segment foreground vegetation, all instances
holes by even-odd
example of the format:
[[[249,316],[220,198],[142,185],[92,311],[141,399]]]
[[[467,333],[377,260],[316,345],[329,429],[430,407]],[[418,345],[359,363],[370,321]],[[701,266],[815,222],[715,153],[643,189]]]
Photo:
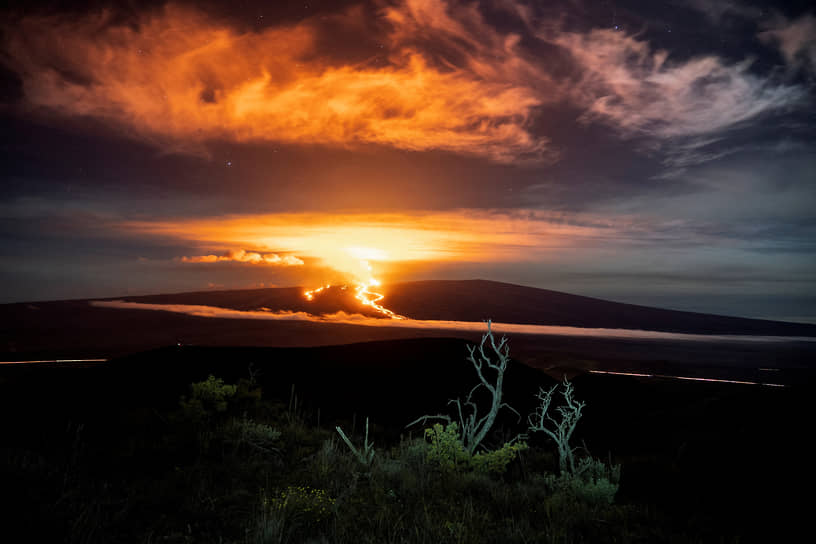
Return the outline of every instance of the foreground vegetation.
[[[6,531],[17,525],[29,541],[70,542],[380,543],[685,542],[737,542],[766,540],[768,535],[740,528],[726,500],[713,510],[704,508],[707,498],[727,491],[704,467],[715,466],[721,453],[708,449],[706,459],[694,459],[697,430],[677,425],[664,432],[681,436],[682,445],[666,464],[641,444],[626,452],[600,450],[605,460],[590,456],[585,440],[596,445],[592,433],[582,435],[579,448],[570,441],[586,405],[603,414],[599,394],[565,382],[540,391],[536,410],[488,427],[479,446],[468,449],[467,434],[475,438],[492,407],[502,408],[503,401],[490,394],[452,402],[455,416],[409,428],[377,424],[374,418],[339,418],[304,408],[293,386],[288,397],[266,394],[252,367],[244,378],[228,384],[214,375],[178,389],[171,403],[110,406],[109,418],[59,420],[59,409],[51,408],[54,418],[19,425],[0,442],[0,474]],[[747,488],[757,489],[766,473],[784,481],[787,469],[763,454],[769,464],[763,466],[748,461],[754,472],[743,472]],[[713,420],[713,401],[681,409],[686,422]],[[642,442],[657,442],[660,428],[637,425]],[[613,392],[611,405],[619,410],[605,421],[618,421],[626,408]],[[727,416],[722,425],[755,425],[761,421]],[[711,482],[709,487],[682,484],[689,474],[701,474],[696,482]],[[732,464],[750,456],[736,449]],[[782,531],[770,514],[766,525]],[[783,444],[784,430],[780,425],[777,444]],[[771,496],[768,503],[779,503],[784,497]],[[662,417],[655,403],[652,419]],[[672,473],[653,469],[663,463]],[[149,400],[151,389],[139,393]],[[756,517],[745,515],[746,526]],[[603,426],[591,427],[600,436]]]
[[[428,428],[425,436],[405,437],[398,444],[379,446],[370,462],[363,462],[333,430],[307,425],[294,406],[261,399],[258,390],[242,382],[225,401],[210,393],[230,388],[213,379],[193,385],[205,394],[182,399],[178,410],[162,415],[166,423],[151,433],[151,442],[123,436],[104,453],[117,455],[117,459],[99,459],[101,452],[87,451],[81,424],[68,429],[66,436],[75,438],[63,453],[68,462],[64,473],[46,459],[28,454],[12,460],[21,475],[40,484],[40,501],[57,506],[42,517],[74,542],[435,542],[587,542],[633,540],[657,520],[645,509],[610,503],[614,492],[592,486],[603,479],[587,474],[586,485],[567,477],[554,476],[558,461],[547,449],[511,446],[479,463],[462,448],[455,424]],[[121,463],[114,482],[104,466]]]

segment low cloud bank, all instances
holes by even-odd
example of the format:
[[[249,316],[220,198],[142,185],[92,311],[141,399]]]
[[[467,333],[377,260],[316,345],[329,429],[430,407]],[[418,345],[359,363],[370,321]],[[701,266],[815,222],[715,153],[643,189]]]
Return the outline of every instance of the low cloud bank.
[[[180,258],[181,262],[192,263],[210,263],[230,261],[257,264],[266,264],[286,266],[299,266],[305,264],[302,260],[294,256],[289,255],[281,257],[280,255],[272,253],[266,254],[262,254],[255,252],[249,252],[240,250],[231,250],[222,255],[211,255],[195,256],[189,257],[185,256]]]
[[[351,314],[340,311],[332,314],[315,315],[307,312],[274,311],[264,308],[252,311],[245,311],[211,306],[174,304],[150,304],[116,300],[112,301],[90,301],[91,305],[96,307],[121,309],[165,311],[200,317],[231,319],[249,319],[295,321],[380,327],[473,332],[485,332],[485,322],[405,319],[401,320],[374,318],[358,314]],[[522,324],[492,323],[492,330],[501,333],[635,339],[702,341],[734,341],[769,342],[792,341],[816,341],[816,338],[787,336],[712,335],[674,333],[655,331],[595,328]]]

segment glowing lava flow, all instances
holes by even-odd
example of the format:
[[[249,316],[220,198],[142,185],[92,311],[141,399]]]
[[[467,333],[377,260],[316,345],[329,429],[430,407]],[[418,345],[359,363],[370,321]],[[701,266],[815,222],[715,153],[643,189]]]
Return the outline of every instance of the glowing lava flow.
[[[393,319],[405,319],[405,317],[394,313],[394,312],[377,303],[384,298],[383,294],[370,291],[368,287],[379,286],[380,282],[372,278],[366,283],[358,283],[356,289],[356,293],[355,297],[363,304],[371,307],[384,315]]]
[[[314,295],[323,291],[330,288],[332,284],[326,284],[326,285],[312,290],[308,290],[304,292],[304,295],[308,301],[312,301],[314,299]]]
[[[379,281],[372,277],[365,281],[356,281],[355,292],[355,298],[364,305],[372,308],[386,317],[399,320],[407,318],[395,313],[379,304],[385,295],[370,290],[371,287],[375,287],[380,285]],[[332,284],[328,284],[315,289],[305,291],[304,296],[308,301],[312,301],[317,294],[330,288]],[[371,272],[371,266],[365,261],[360,261],[364,268]],[[343,285],[341,288],[345,290],[347,286]]]

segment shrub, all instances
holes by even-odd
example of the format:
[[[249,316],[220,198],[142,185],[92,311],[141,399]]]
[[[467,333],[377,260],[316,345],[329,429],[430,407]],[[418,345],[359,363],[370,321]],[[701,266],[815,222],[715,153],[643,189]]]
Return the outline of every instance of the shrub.
[[[464,447],[458,431],[458,426],[455,422],[451,422],[445,427],[437,423],[431,428],[424,429],[425,436],[430,442],[426,455],[427,462],[437,465],[444,469],[450,470],[463,469],[469,467],[470,456]]]
[[[483,335],[478,349],[474,346],[466,346],[469,353],[467,360],[472,363],[480,381],[472,388],[464,402],[457,398],[449,400],[448,404],[456,404],[462,435],[461,442],[468,454],[473,455],[488,434],[496,420],[499,411],[503,408],[507,408],[520,416],[517,411],[503,401],[503,382],[510,358],[507,338],[503,336],[497,343],[491,329],[491,321],[487,319],[487,332]],[[484,388],[490,395],[491,401],[488,413],[480,418],[478,407],[472,397],[480,388]],[[421,416],[407,425],[409,427],[420,422],[426,422],[430,419],[440,419],[449,423],[453,420],[449,415],[439,414]],[[489,340],[496,362],[485,351],[485,344]],[[492,371],[487,374],[496,373],[493,382],[485,376],[487,370]],[[526,435],[518,434],[515,439],[524,440]]]
[[[574,449],[569,442],[582,415],[586,403],[576,401],[573,396],[573,386],[565,377],[562,384],[563,404],[555,409],[560,417],[558,421],[552,416],[550,410],[554,394],[559,384],[546,391],[542,388],[537,395],[542,404],[528,417],[529,431],[534,432],[543,432],[555,442],[558,449],[560,476],[548,476],[548,485],[559,492],[566,493],[580,500],[595,504],[611,504],[619,487],[620,465],[608,465],[589,456],[575,461]]]
[[[249,409],[253,410],[257,409],[260,404],[262,397],[262,389],[255,383],[251,380],[244,378],[240,378],[236,386],[236,390],[233,401],[244,409]]]
[[[578,461],[575,474],[567,472],[562,473],[558,476],[548,475],[544,477],[545,484],[557,493],[564,494],[586,503],[596,505],[607,505],[612,504],[619,487],[620,473],[620,465],[608,465],[601,461],[587,456]]]
[[[444,427],[440,424],[436,424],[431,428],[425,430],[425,437],[430,440],[426,455],[427,462],[437,465],[445,470],[470,471],[485,474],[493,473],[500,474],[504,472],[507,466],[516,456],[518,452],[527,448],[526,442],[506,443],[499,450],[479,452],[472,455],[465,448],[459,433],[458,426],[454,421]]]
[[[314,536],[319,530],[319,526],[333,515],[335,500],[328,496],[325,490],[304,486],[289,486],[270,499],[265,496],[262,497],[261,515],[257,527],[256,541],[261,543],[302,542],[307,537]]]
[[[512,444],[506,443],[498,450],[486,452],[477,452],[471,459],[471,464],[475,471],[485,473],[490,473],[499,474],[504,473],[509,463],[517,456],[519,452],[528,449],[527,443],[522,442],[517,442]]]
[[[307,486],[289,486],[265,503],[271,511],[284,512],[290,516],[298,518],[302,521],[309,523],[316,523],[326,520],[332,515],[335,502],[323,489],[318,489]]]
[[[205,419],[217,413],[222,413],[226,411],[228,406],[228,400],[234,396],[238,387],[234,385],[224,384],[223,380],[210,375],[207,380],[191,384],[191,398],[181,397],[180,404],[183,414],[191,419]]]
[[[246,444],[252,448],[267,453],[280,453],[276,445],[281,436],[280,432],[268,425],[251,420],[244,417],[244,418],[232,420],[231,429],[236,436],[237,445]]]
[[[611,505],[618,489],[620,478],[620,465],[607,465],[603,461],[590,457],[580,459],[576,468],[576,480],[581,481],[579,497],[591,502],[605,502]]]

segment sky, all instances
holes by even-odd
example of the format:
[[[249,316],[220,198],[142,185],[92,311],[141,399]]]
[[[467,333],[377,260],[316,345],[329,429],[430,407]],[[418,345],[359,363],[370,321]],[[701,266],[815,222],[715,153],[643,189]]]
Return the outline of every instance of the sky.
[[[373,278],[387,283],[431,279],[489,279],[638,304],[722,314],[816,322],[816,12],[808,2],[745,2],[733,0],[641,1],[404,0],[271,2],[234,0],[229,2],[29,2],[5,6],[0,15],[0,302],[106,297],[203,290],[317,285]]]

